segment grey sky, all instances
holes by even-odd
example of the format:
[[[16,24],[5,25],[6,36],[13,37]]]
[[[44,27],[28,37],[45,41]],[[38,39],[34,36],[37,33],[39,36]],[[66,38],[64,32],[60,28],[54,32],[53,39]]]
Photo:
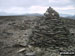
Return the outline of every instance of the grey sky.
[[[44,13],[49,6],[50,6],[60,13],[65,14],[73,14],[71,15],[75,14],[75,6],[74,8],[75,4],[75,0],[0,0],[0,10],[1,14],[3,12],[10,14],[10,13],[13,14],[19,14],[32,13]]]

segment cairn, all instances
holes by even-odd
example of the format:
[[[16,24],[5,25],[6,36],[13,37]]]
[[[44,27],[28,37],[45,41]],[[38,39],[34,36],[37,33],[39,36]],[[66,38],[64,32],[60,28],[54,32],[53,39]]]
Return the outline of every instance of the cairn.
[[[50,7],[49,7],[44,15],[44,17],[38,21],[36,25],[33,29],[32,34],[29,39],[29,44],[34,46],[41,47],[65,47],[72,46],[70,45],[74,42],[73,41],[71,38],[72,35],[71,34],[64,24],[61,20],[58,13]]]

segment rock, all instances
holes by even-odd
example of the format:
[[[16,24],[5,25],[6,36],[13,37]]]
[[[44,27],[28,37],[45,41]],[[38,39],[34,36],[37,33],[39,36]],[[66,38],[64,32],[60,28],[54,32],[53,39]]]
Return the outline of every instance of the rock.
[[[35,52],[30,52],[32,53],[27,53],[24,55],[29,56],[35,56]]]
[[[62,47],[65,48],[63,47],[67,47],[73,44],[73,40],[71,39],[72,35],[71,34],[64,24],[61,20],[58,13],[50,7],[49,7],[44,15],[45,16],[41,19],[39,19],[39,22],[37,22],[36,26],[33,28],[32,33],[29,39],[29,44],[34,46],[41,47],[45,47],[43,48],[48,47],[60,47],[58,48]]]
[[[17,50],[18,53],[22,52],[26,50],[26,48],[24,48],[20,49],[18,52]]]

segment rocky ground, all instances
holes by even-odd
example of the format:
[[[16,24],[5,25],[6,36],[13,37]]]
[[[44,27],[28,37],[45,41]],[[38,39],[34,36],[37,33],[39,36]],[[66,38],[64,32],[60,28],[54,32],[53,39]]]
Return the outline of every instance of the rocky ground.
[[[32,31],[32,29],[30,29],[34,27],[34,23],[35,23],[35,18],[38,18],[34,16],[2,16],[0,17],[0,56],[13,56],[14,54],[12,54],[14,52],[17,51],[18,48],[15,47],[12,47],[13,45],[15,45],[15,44],[20,44],[26,46],[27,45],[28,37],[31,34]],[[8,53],[9,52],[9,53]],[[12,54],[12,55],[11,54]]]
[[[22,56],[31,55],[32,56],[35,52],[37,55],[35,56],[60,56],[58,52],[57,51],[59,50],[55,49],[57,50],[53,50],[53,47],[52,49],[50,48],[45,48],[35,47],[33,48],[32,46],[28,45],[29,40],[29,36],[31,36],[33,31],[32,28],[33,30],[35,26],[36,27],[37,22],[36,24],[37,21],[40,23],[39,19],[42,21],[41,17],[42,18],[43,17],[38,16],[40,17],[36,16],[1,16],[0,19],[0,56]],[[65,25],[66,27],[67,25],[67,30],[68,28],[71,34],[72,32],[75,36],[75,22],[74,24],[75,20],[69,19],[61,18],[61,21],[63,21]],[[71,49],[75,49],[75,48],[71,48]],[[43,23],[41,21],[41,24]],[[60,49],[62,49],[61,47]],[[26,48],[26,52],[25,50]]]

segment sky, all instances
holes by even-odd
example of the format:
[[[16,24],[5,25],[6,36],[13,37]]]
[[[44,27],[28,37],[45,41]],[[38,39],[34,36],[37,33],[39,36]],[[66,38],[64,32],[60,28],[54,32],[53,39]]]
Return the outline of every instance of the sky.
[[[17,15],[21,14],[25,14],[30,13],[30,14],[34,13],[38,13],[42,14],[45,13],[45,12],[49,6],[56,10],[58,13],[63,14],[75,15],[75,0],[0,0],[0,14],[4,15],[5,14],[11,14],[16,15],[17,13]]]

